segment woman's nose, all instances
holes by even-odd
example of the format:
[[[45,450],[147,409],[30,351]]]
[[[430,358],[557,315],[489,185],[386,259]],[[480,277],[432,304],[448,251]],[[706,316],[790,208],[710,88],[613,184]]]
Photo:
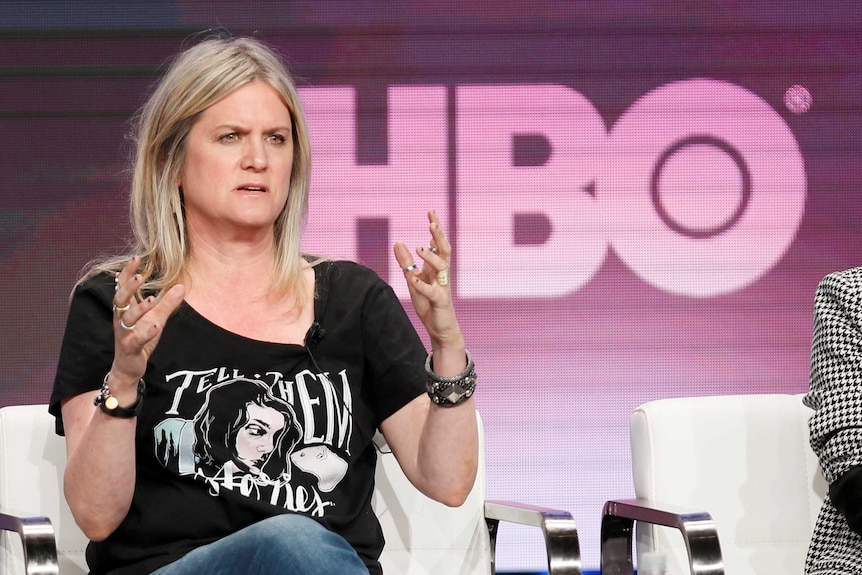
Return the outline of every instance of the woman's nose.
[[[258,171],[265,169],[267,164],[266,152],[263,143],[253,138],[249,138],[244,149],[243,164],[243,168]]]

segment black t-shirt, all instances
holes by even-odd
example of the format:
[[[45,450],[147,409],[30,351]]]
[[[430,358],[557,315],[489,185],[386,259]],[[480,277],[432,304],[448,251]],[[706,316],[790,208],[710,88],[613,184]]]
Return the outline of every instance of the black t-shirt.
[[[368,268],[344,261],[322,263],[316,267],[315,323],[320,327],[307,346],[257,341],[223,330],[183,303],[169,320],[145,373],[146,395],[136,431],[137,480],[131,508],[123,522],[105,541],[88,545],[87,558],[92,574],[135,575],[148,573],[196,548],[267,517],[286,512],[304,513],[348,539],[374,574],[381,572],[378,558],[383,546],[383,534],[371,507],[376,454],[371,438],[381,421],[424,392],[424,347],[392,289]],[[113,360],[112,300],[115,280],[106,274],[87,280],[73,295],[49,409],[57,418],[57,433],[63,434],[60,401],[99,387]]]

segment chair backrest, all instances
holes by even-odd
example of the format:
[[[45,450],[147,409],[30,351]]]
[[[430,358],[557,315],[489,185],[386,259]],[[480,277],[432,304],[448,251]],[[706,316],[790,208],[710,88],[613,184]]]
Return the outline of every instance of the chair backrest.
[[[801,573],[814,524],[827,490],[817,459],[809,445],[808,420],[813,412],[801,403],[802,395],[768,394],[663,399],[649,402],[636,409],[631,419],[633,477],[636,496],[708,512],[714,519],[719,536],[726,573],[731,575]],[[669,575],[688,573],[688,559],[682,538],[677,530],[638,524],[637,529],[638,553],[655,550],[666,554]]]
[[[372,503],[383,529],[387,541],[381,560],[385,574],[434,575],[487,575],[491,573],[491,556],[489,532],[484,518],[485,476],[484,437],[481,418],[477,412],[480,442],[478,475],[472,491],[464,504],[456,508],[448,507],[424,496],[409,483],[393,455],[389,452],[379,456],[376,472],[376,483]]]
[[[486,575],[490,573],[490,541],[484,517],[485,481],[484,446],[482,442],[479,478],[466,503],[458,508],[450,508],[429,499],[420,493],[407,481],[391,453],[384,453],[378,459],[373,505],[380,519],[387,542],[381,561],[387,574],[424,575],[443,573],[455,575]],[[54,434],[54,422],[45,405],[5,406],[0,411],[0,511],[19,516],[47,516],[52,520],[56,534],[60,575],[84,575],[88,572],[84,556],[87,540],[76,525],[63,495],[62,482],[66,459],[64,439]],[[17,534],[4,533],[0,550],[0,574],[24,573],[22,550]],[[481,440],[481,419],[478,414]]]
[[[54,433],[54,418],[48,413],[46,405],[26,405],[0,408],[0,511],[19,516],[46,516],[50,518],[55,529],[59,568],[61,575],[84,575],[88,573],[84,556],[87,540],[78,528],[66,503],[63,493],[63,475],[66,459],[65,440]],[[0,574],[24,574],[23,551],[17,534],[4,532],[0,555]]]

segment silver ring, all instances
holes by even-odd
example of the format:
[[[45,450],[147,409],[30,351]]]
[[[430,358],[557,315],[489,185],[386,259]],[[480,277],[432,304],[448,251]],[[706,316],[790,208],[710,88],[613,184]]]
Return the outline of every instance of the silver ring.
[[[125,324],[122,318],[120,318],[119,324],[122,329],[126,331],[132,331],[136,328],[136,324],[132,324],[131,326]]]
[[[438,255],[438,248],[433,246],[431,246],[428,248],[430,252],[436,255],[437,253]]]
[[[131,306],[131,302],[128,303],[128,304],[122,307],[118,307],[115,303],[112,307],[112,309],[113,313],[119,317],[125,312],[129,310]]]
[[[437,272],[436,277],[437,283],[442,286],[445,286],[449,284],[449,272],[448,268]]]
[[[414,262],[403,269],[404,273],[408,273],[418,268],[417,264]]]

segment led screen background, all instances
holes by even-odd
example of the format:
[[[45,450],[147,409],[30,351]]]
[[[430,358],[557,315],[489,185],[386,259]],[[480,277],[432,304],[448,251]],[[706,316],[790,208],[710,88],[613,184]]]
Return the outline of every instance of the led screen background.
[[[862,175],[862,20],[855,2],[365,2],[206,2],[165,0],[151,3],[0,1],[0,238],[1,404],[45,402],[50,391],[71,285],[87,260],[122,249],[128,233],[125,198],[130,119],[166,59],[203,30],[217,28],[260,37],[285,55],[301,86],[314,146],[313,188],[306,249],[362,260],[404,292],[389,244],[398,238],[421,246],[425,210],[434,208],[443,216],[456,248],[452,282],[458,311],[481,377],[477,401],[486,423],[489,497],[569,509],[578,521],[585,566],[597,566],[599,512],[605,499],[630,495],[627,417],[640,402],[665,396],[804,391],[807,386],[813,293],[823,274],[860,264],[858,237]],[[535,533],[505,527],[501,533],[500,568],[541,570],[544,559]]]

